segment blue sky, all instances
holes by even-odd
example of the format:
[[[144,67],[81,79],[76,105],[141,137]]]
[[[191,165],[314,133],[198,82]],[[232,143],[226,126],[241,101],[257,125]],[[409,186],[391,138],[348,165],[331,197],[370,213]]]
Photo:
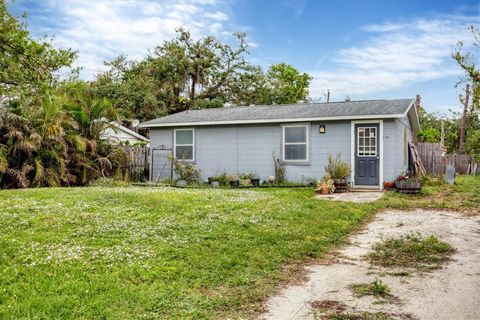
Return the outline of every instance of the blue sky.
[[[232,32],[247,31],[250,46],[248,59],[253,63],[265,66],[284,61],[313,76],[310,91],[312,97],[322,99],[328,88],[331,92],[331,101],[343,100],[347,95],[352,99],[405,98],[421,94],[424,106],[430,111],[445,112],[450,108],[459,109],[458,96],[462,89],[454,87],[462,74],[451,58],[451,54],[458,40],[465,40],[466,49],[472,49],[472,37],[466,27],[471,24],[480,25],[480,2],[465,0],[450,1],[444,0],[398,0],[379,1],[345,0],[341,1],[287,0],[269,1],[265,0],[239,1],[219,0],[139,1],[17,0],[9,6],[15,14],[29,13],[28,21],[30,30],[35,37],[55,34],[54,44],[59,47],[76,49],[80,55],[76,65],[84,67],[81,76],[85,79],[92,79],[95,73],[103,68],[103,62],[124,53],[133,59],[141,59],[150,49],[174,36],[175,29],[181,26],[189,29],[196,38],[211,33],[227,43],[232,41]]]

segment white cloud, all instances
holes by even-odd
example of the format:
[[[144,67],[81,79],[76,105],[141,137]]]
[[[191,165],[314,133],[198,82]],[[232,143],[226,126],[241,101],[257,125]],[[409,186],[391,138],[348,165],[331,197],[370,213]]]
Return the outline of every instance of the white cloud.
[[[217,11],[213,13],[206,13],[205,16],[214,20],[221,21],[226,21],[228,20],[228,16],[224,13],[220,11]]]
[[[127,1],[69,1],[53,0],[42,4],[47,8],[42,11],[45,17],[37,17],[41,21],[48,20],[50,24],[32,26],[34,34],[55,33],[55,45],[64,48],[71,48],[78,51],[79,55],[76,65],[83,66],[82,77],[89,79],[99,70],[104,68],[103,63],[121,54],[125,54],[134,59],[139,59],[145,56],[150,49],[175,36],[175,29],[182,27],[189,29],[194,39],[206,34],[212,34],[221,36],[220,31],[227,29],[228,15],[212,0],[191,0],[156,2],[149,0]]]
[[[348,95],[353,97],[363,96],[389,90],[403,88],[412,84],[449,77],[454,77],[461,74],[460,70],[455,65],[451,57],[453,51],[458,40],[471,39],[467,26],[479,20],[479,16],[444,16],[431,19],[417,19],[409,22],[377,24],[369,25],[362,28],[367,36],[367,41],[361,45],[342,49],[332,54],[331,67],[323,71],[314,70],[310,73],[314,78],[310,87],[312,97],[320,97],[328,88],[338,100]],[[325,66],[326,62],[319,65]]]

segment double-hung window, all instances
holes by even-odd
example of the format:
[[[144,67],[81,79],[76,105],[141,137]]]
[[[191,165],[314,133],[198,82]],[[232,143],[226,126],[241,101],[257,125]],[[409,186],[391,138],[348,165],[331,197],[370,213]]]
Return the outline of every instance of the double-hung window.
[[[287,162],[308,162],[308,125],[287,125],[283,127],[283,160]]]
[[[174,148],[175,158],[179,160],[194,161],[194,143],[195,139],[194,134],[194,129],[174,129]]]

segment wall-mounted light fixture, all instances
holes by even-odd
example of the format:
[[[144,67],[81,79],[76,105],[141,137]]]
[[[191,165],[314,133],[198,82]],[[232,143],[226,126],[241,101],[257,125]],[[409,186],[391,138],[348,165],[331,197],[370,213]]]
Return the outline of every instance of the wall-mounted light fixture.
[[[326,133],[326,126],[324,125],[319,125],[319,133],[322,134]]]

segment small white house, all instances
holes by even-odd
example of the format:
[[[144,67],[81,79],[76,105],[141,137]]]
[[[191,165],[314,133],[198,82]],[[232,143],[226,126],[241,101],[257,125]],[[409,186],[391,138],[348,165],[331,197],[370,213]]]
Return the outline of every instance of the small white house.
[[[101,139],[109,140],[113,142],[134,145],[134,144],[143,143],[149,144],[149,139],[132,130],[131,130],[124,126],[116,122],[110,122],[110,126],[102,131],[100,135]]]

